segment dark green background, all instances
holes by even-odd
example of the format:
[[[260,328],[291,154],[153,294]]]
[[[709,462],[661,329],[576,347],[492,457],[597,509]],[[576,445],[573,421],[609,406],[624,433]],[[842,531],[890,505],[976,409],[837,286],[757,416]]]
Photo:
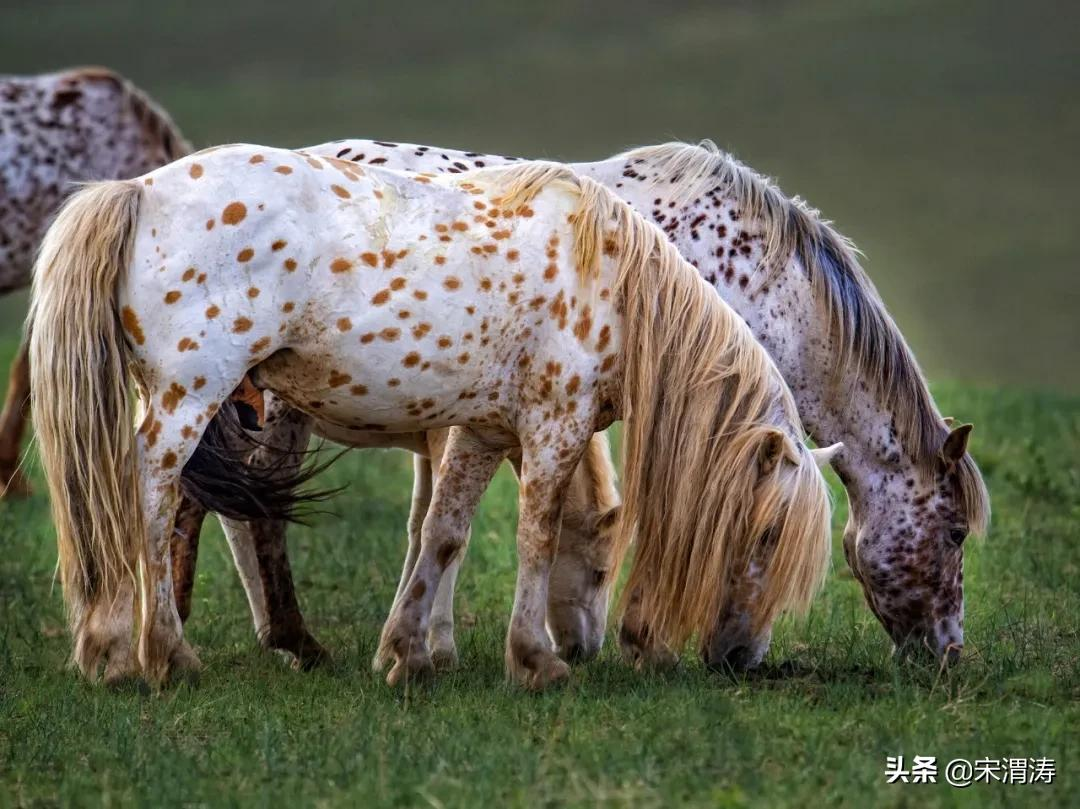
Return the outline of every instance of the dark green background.
[[[989,2],[837,0],[737,2],[444,2],[425,0],[396,3],[96,0],[84,3],[6,3],[0,21],[0,71],[30,73],[81,63],[107,64],[127,74],[167,106],[188,136],[201,146],[234,140],[297,146],[343,137],[369,137],[565,159],[593,159],[635,144],[710,137],[818,207],[864,250],[868,269],[931,377],[1079,389],[1080,350],[1077,205],[1080,128],[1079,4],[1064,2],[993,0]]]

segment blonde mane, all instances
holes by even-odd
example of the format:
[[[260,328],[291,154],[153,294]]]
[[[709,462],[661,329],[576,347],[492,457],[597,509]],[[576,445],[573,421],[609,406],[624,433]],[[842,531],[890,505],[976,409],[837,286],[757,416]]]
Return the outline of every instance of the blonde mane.
[[[632,166],[645,163],[673,184],[677,197],[686,202],[711,191],[731,199],[745,217],[763,228],[764,249],[759,286],[766,284],[796,257],[828,315],[829,333],[835,347],[832,370],[835,375],[853,362],[883,402],[892,408],[903,445],[922,469],[934,469],[948,430],[933,401],[920,368],[874,286],[858,262],[856,247],[800,198],[789,198],[769,178],[763,177],[716,147],[710,140],[697,145],[675,142],[634,149],[617,156]],[[983,534],[989,519],[989,500],[979,469],[967,453],[956,466],[958,493],[972,533]]]
[[[559,165],[538,163],[484,171],[504,189],[501,206],[525,206],[543,189],[555,184],[578,196],[574,217],[574,258],[582,280],[598,277],[602,254],[615,262],[617,277],[612,292],[624,311],[621,327],[624,499],[617,536],[620,559],[634,537],[637,547],[626,591],[640,593],[642,615],[658,638],[676,647],[696,632],[704,636],[713,630],[733,580],[745,574],[749,563],[758,558],[768,571],[752,609],[755,626],[767,624],[784,608],[805,608],[820,584],[829,552],[829,502],[823,479],[804,448],[794,446],[793,437],[802,438],[794,401],[774,365],[740,318],[708,286],[659,231],[606,188]],[[795,462],[784,462],[762,475],[760,461],[763,447],[779,433],[777,423],[798,434],[783,437]]]

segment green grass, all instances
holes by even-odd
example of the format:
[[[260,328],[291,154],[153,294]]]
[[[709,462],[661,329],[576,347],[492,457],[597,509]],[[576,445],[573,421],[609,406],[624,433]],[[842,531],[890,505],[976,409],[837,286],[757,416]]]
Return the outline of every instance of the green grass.
[[[342,518],[325,517],[293,532],[291,547],[302,603],[316,634],[335,654],[333,667],[307,675],[294,672],[254,643],[242,592],[217,527],[205,532],[192,619],[187,629],[207,668],[199,682],[154,695],[108,691],[82,682],[64,667],[68,650],[59,595],[52,585],[54,547],[44,497],[2,507],[0,517],[0,803],[212,804],[431,805],[437,806],[593,804],[801,805],[820,800],[856,806],[1075,804],[1080,687],[1080,497],[1080,400],[1060,396],[945,386],[937,389],[943,408],[977,422],[974,450],[989,478],[995,510],[993,531],[967,548],[967,660],[949,674],[891,661],[888,644],[842,561],[838,543],[827,586],[805,623],[784,622],[762,674],[739,681],[707,673],[692,656],[673,674],[634,674],[621,663],[610,638],[600,659],[576,669],[570,687],[542,695],[526,695],[503,682],[502,639],[513,591],[514,483],[502,474],[484,501],[459,591],[461,670],[403,693],[390,690],[369,668],[377,632],[396,586],[411,469],[404,453],[352,453],[327,474],[351,487],[334,505]],[[1059,762],[1054,786],[885,786],[883,772],[886,755],[955,757],[1048,756]]]
[[[149,4],[127,0],[51,4],[5,3],[0,33],[5,72],[36,72],[84,62],[114,65],[156,96],[198,145],[237,140],[296,145],[354,135],[544,156],[594,159],[631,144],[710,137],[814,202],[867,252],[867,267],[932,378],[974,381],[935,388],[944,412],[976,422],[973,450],[989,478],[995,514],[990,537],[967,548],[967,660],[948,674],[892,662],[887,641],[837,552],[826,588],[806,623],[783,623],[763,674],[739,681],[708,674],[692,656],[677,673],[638,675],[626,670],[609,642],[600,659],[577,669],[568,689],[541,695],[523,695],[502,680],[502,640],[513,594],[514,487],[504,473],[483,502],[458,600],[461,670],[403,694],[390,691],[368,666],[396,582],[409,495],[409,463],[401,453],[353,453],[328,474],[351,489],[334,504],[338,514],[291,533],[293,564],[306,616],[336,660],[329,670],[299,675],[256,647],[244,598],[218,528],[205,531],[190,636],[207,668],[200,682],[155,695],[108,691],[85,684],[64,668],[69,647],[53,573],[55,546],[44,496],[0,507],[0,806],[21,804],[618,805],[1076,805],[1080,684],[1080,399],[1029,390],[1033,384],[1080,391],[1076,205],[1080,116],[1075,3],[944,0],[648,3],[641,0],[507,4],[268,2]],[[1052,757],[1059,763],[1056,785],[884,786],[885,756]],[[0,358],[11,357],[26,296],[0,301]]]

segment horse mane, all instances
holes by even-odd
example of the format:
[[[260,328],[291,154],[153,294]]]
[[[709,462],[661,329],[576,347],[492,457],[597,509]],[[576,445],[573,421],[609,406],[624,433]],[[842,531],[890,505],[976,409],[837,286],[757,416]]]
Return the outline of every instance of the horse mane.
[[[772,180],[759,174],[706,140],[697,145],[675,142],[637,148],[616,156],[625,159],[631,167],[644,163],[671,182],[678,197],[686,202],[707,193],[723,194],[742,210],[744,217],[762,224],[765,244],[760,285],[766,284],[795,257],[810,281],[814,294],[827,311],[829,334],[834,347],[831,370],[835,382],[842,370],[854,363],[877,395],[892,406],[900,439],[914,461],[923,469],[934,469],[948,430],[931,396],[922,371],[869,277],[860,265],[854,245],[802,199],[787,197]],[[974,461],[967,453],[956,466],[958,494],[972,533],[984,533],[989,519],[989,501],[984,482]]]
[[[769,357],[737,314],[714,293],[662,234],[605,187],[558,164],[536,163],[483,170],[505,190],[498,204],[513,208],[526,205],[544,188],[557,185],[576,195],[573,253],[582,282],[599,277],[601,254],[615,264],[613,299],[623,311],[621,328],[624,497],[616,538],[619,560],[634,537],[637,547],[625,594],[639,593],[642,615],[658,638],[675,647],[696,632],[704,636],[713,630],[732,583],[768,543],[771,554],[760,594],[751,607],[755,626],[767,625],[782,609],[806,607],[820,584],[829,552],[829,503],[824,481],[804,446],[794,400]],[[759,461],[763,448],[780,432],[774,424],[786,425],[793,435],[781,434],[795,462],[780,462],[764,473]]]
[[[193,150],[192,145],[184,138],[179,129],[165,110],[148,95],[125,77],[107,68],[94,66],[73,69],[69,74],[75,80],[99,81],[112,84],[119,90],[122,102],[131,112],[151,141],[159,143],[168,161],[172,161],[190,154]]]

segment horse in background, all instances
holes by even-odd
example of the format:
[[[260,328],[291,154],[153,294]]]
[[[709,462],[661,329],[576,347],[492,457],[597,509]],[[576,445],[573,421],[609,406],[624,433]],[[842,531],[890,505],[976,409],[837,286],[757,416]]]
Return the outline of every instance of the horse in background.
[[[379,648],[391,682],[432,667],[425,632],[441,574],[460,552],[476,504],[502,459],[516,446],[522,449],[517,589],[505,650],[509,677],[535,689],[566,678],[569,669],[553,652],[544,625],[549,575],[566,487],[595,432],[623,417],[626,481],[615,554],[637,541],[631,580],[641,632],[674,647],[692,633],[709,639],[727,606],[729,583],[756,563],[763,566],[759,590],[748,608],[752,627],[764,632],[782,609],[805,607],[822,579],[829,552],[829,497],[782,377],[741,319],[711,291],[657,230],[601,185],[554,164],[531,164],[452,177],[401,173],[279,150],[237,145],[209,150],[133,181],[98,183],[70,199],[46,237],[35,272],[31,318],[33,412],[57,528],[62,580],[75,640],[75,661],[91,676],[104,658],[107,679],[129,673],[135,607],[139,614],[138,664],[144,678],[157,682],[199,663],[183,637],[172,588],[169,552],[182,468],[195,466],[222,404],[246,377],[296,408],[341,431],[410,432],[460,425],[452,432],[422,532],[420,555],[384,629]],[[134,383],[143,405],[142,427],[134,431],[129,388]]]
[[[78,183],[95,180],[122,179],[140,175],[189,153],[191,148],[166,113],[151,99],[122,76],[104,68],[89,67],[36,76],[0,76],[0,295],[28,286],[35,252],[56,211]],[[27,345],[24,340],[11,368],[7,394],[0,422],[0,496],[29,494],[29,483],[19,470],[20,450],[28,410],[29,380]]]

